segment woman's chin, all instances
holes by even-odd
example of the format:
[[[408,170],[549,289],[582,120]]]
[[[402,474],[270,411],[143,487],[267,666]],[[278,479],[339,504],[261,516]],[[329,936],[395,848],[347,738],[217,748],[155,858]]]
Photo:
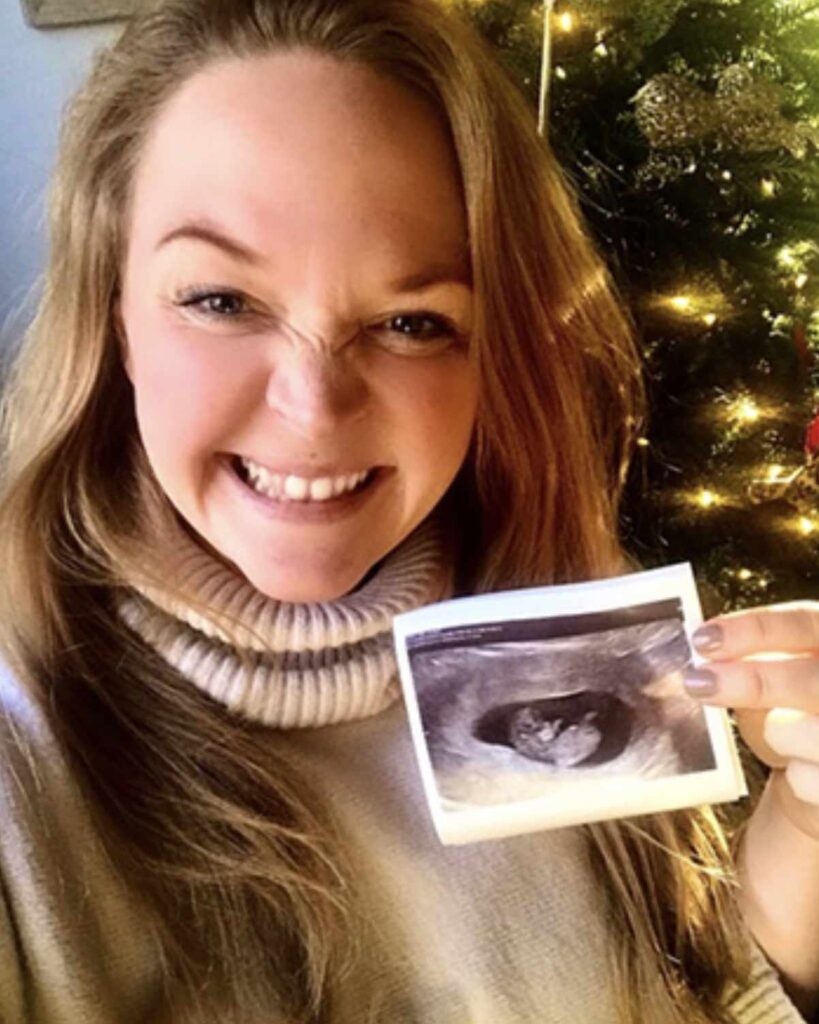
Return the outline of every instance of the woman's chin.
[[[312,574],[304,571],[289,573],[275,573],[271,575],[243,572],[253,587],[271,599],[287,603],[323,603],[335,601],[357,589],[369,578],[371,567],[364,565],[359,572],[321,573]]]

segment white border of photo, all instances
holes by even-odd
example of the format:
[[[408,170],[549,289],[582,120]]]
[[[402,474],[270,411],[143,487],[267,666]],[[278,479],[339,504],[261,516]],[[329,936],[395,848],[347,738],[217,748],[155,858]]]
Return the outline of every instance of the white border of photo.
[[[702,705],[716,764],[716,768],[666,777],[625,779],[616,777],[559,782],[546,796],[483,807],[461,804],[440,796],[424,734],[407,646],[408,638],[423,632],[486,623],[543,618],[615,610],[662,600],[678,599],[682,607],[685,631],[688,639],[703,620],[691,564],[678,564],[598,581],[505,591],[440,602],[394,617],[393,629],[400,679],[422,782],[434,825],[442,844],[453,845],[603,820],[731,801],[748,795],[730,718],[726,709]],[[692,661],[695,666],[703,661],[692,649]]]

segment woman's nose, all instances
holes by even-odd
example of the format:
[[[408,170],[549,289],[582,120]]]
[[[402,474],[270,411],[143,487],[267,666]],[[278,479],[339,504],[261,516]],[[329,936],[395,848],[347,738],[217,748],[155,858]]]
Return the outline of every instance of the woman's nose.
[[[291,345],[285,352],[279,351],[269,375],[266,395],[267,405],[295,430],[311,434],[336,431],[342,424],[361,418],[366,412],[367,390],[365,382],[357,369],[349,364],[345,353],[329,353],[307,345]]]

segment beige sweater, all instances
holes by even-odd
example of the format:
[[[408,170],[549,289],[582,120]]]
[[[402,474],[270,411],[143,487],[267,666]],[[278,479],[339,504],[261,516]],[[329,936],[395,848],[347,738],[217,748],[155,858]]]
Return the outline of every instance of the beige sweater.
[[[235,608],[254,608],[253,624],[280,652],[247,678],[242,676],[210,623],[191,619],[156,593],[150,603],[135,591],[122,607],[122,616],[196,684],[241,713],[270,723],[270,739],[325,793],[348,839],[363,885],[369,929],[365,953],[345,990],[340,1024],[374,1021],[439,1024],[614,1024],[614,995],[606,968],[610,944],[601,895],[588,869],[582,831],[572,828],[462,846],[442,847],[428,817],[405,714],[387,652],[389,615],[381,621],[385,600],[394,612],[444,595],[447,585],[437,538],[425,527],[399,549],[357,593],[320,608],[279,606],[255,592],[191,543],[177,537],[180,579],[198,579],[217,604],[227,593]],[[106,858],[44,714],[3,665],[0,675],[0,1016],[1,1024],[151,1024],[159,1018],[159,960],[136,898],[117,878]],[[763,956],[755,949],[756,972],[748,990],[731,992],[727,1004],[738,1024],[798,1024],[801,1020]],[[282,616],[290,616],[290,651],[283,650]],[[323,651],[304,640],[320,638],[317,621],[327,624]],[[281,717],[300,722],[303,728],[278,728]],[[370,999],[376,986],[382,994],[378,1003]]]

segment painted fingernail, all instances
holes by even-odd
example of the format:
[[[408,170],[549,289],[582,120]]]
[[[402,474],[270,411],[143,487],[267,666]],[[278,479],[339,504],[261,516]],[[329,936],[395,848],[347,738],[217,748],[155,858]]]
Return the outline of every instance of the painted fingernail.
[[[716,693],[718,686],[716,675],[712,671],[705,669],[687,669],[683,677],[683,682],[686,688],[692,695],[699,696],[704,696]]]
[[[712,624],[698,628],[692,635],[692,642],[697,651],[703,653],[709,653],[714,651],[722,645],[724,637],[722,628],[718,625]]]

